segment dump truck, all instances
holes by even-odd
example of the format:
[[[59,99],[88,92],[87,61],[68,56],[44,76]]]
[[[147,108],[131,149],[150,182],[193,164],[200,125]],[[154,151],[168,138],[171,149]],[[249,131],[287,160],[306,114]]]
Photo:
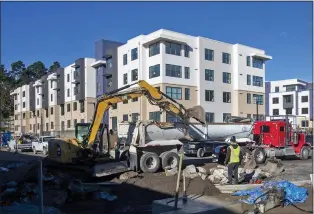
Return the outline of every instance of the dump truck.
[[[119,146],[113,149],[113,145],[110,145],[110,135],[107,124],[101,125],[102,120],[105,113],[111,106],[124,101],[144,96],[150,104],[158,106],[160,110],[168,112],[176,116],[182,120],[182,125],[186,128],[180,128],[185,134],[191,118],[193,118],[202,124],[205,124],[205,111],[201,106],[197,106],[187,109],[181,104],[156,88],[152,86],[142,79],[138,82],[128,85],[104,95],[98,98],[93,119],[89,126],[86,134],[79,133],[79,130],[87,130],[79,126],[76,126],[76,138],[72,139],[53,139],[49,141],[48,159],[55,162],[75,165],[88,165],[92,170],[93,177],[100,177],[128,170],[141,170],[145,172],[155,172],[160,166],[160,162],[162,163],[166,160],[175,160],[167,166],[171,168],[177,167],[178,161],[178,154],[176,153],[182,144],[179,140],[179,136],[169,136],[165,137],[162,133],[157,139],[144,130],[144,129],[151,125],[151,121],[138,121],[134,130],[132,140],[129,146],[125,146],[121,150]],[[159,123],[153,122],[154,126],[164,130],[171,129],[177,129],[175,125],[167,123]],[[80,134],[82,140],[77,139]],[[132,87],[137,84],[140,87]],[[103,141],[105,135],[107,140]],[[165,164],[161,164],[165,168]]]

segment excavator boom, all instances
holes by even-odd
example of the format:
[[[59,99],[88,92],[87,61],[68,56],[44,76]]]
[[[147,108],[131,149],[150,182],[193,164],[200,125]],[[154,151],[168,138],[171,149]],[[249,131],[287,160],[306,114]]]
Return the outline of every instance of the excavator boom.
[[[137,82],[123,87],[113,91],[98,98],[94,115],[87,137],[83,140],[83,145],[88,146],[92,145],[96,138],[97,133],[99,129],[104,113],[113,105],[123,101],[144,96],[147,98],[150,104],[159,106],[163,110],[172,113],[180,118],[186,123],[191,117],[203,124],[205,124],[205,114],[204,110],[201,106],[197,106],[193,108],[189,109],[185,109],[184,106],[165,94],[149,84],[145,80],[141,80]],[[124,90],[129,88],[134,85],[138,85],[140,87],[136,87],[129,90]]]

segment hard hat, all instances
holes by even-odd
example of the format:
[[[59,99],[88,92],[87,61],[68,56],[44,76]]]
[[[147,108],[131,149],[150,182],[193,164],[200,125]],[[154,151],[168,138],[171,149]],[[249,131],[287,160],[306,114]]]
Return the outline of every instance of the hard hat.
[[[237,137],[233,136],[230,138],[230,142],[236,142],[236,138]]]

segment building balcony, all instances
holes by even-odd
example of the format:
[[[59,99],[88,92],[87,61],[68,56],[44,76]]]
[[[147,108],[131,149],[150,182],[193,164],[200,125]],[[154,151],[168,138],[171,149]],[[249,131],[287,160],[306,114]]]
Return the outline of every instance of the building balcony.
[[[97,68],[101,66],[105,66],[107,62],[105,61],[107,60],[98,60],[96,61],[90,65],[94,68]]]
[[[145,38],[145,40],[142,44],[147,47],[148,46],[155,43],[162,41],[167,41],[181,44],[186,45],[186,42],[182,41],[182,39],[181,39],[175,35],[173,35],[173,33],[163,29],[148,35]]]
[[[33,85],[33,87],[39,87],[43,86],[43,81],[41,80],[36,81]]]
[[[10,90],[10,95],[12,96],[17,95],[17,91],[16,90],[12,90],[11,92]]]
[[[264,54],[256,53],[252,53],[251,55],[252,57],[261,59],[265,61],[270,60],[272,60],[272,56],[269,56]]]
[[[47,79],[48,81],[57,80],[57,76],[54,72],[53,74],[49,75]]]

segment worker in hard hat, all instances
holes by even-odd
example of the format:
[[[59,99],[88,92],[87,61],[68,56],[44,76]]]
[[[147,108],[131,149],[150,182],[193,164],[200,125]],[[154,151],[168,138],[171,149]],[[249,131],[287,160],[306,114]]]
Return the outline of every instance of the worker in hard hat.
[[[242,160],[241,148],[240,147],[236,142],[236,140],[235,136],[232,136],[230,139],[230,145],[227,150],[226,158],[224,163],[227,165],[228,169],[228,184],[232,184],[232,176],[234,176],[234,183],[237,184],[238,184],[238,169]]]

